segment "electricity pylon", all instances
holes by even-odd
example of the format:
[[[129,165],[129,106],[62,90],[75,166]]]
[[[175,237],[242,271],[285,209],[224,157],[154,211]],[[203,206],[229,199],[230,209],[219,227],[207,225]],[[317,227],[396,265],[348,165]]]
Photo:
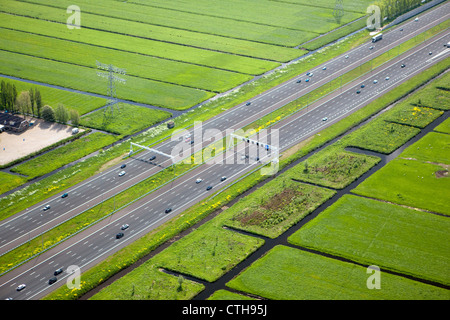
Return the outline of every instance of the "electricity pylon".
[[[115,82],[126,83],[126,80],[115,75],[117,74],[126,75],[126,70],[118,68],[110,64],[104,64],[98,61],[96,61],[97,68],[101,70],[105,70],[106,72],[97,71],[97,75],[104,78],[108,79],[108,88],[107,92],[111,99],[110,103],[111,113],[113,115],[113,107],[117,102]]]

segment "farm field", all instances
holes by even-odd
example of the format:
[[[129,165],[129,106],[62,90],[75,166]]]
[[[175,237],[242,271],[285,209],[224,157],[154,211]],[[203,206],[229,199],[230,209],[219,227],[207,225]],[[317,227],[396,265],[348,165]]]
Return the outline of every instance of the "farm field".
[[[275,238],[280,235],[290,227],[299,221],[328,199],[332,197],[335,193],[334,191],[313,186],[294,181],[289,174],[284,174],[269,182],[254,192],[249,196],[242,199],[231,208],[227,210],[231,216],[224,224],[227,226],[272,238]]]
[[[190,2],[176,1],[170,5],[165,2],[114,2],[110,0],[92,1],[81,0],[77,5],[81,7],[81,29],[68,29],[66,25],[68,16],[66,12],[67,7],[74,4],[69,1],[20,1],[6,0],[2,3],[0,47],[0,73],[89,92],[106,94],[106,82],[96,76],[96,61],[126,69],[128,74],[123,76],[127,83],[117,87],[117,97],[176,110],[184,110],[247,81],[307,52],[293,47],[365,15],[364,8],[369,1],[353,1],[356,6],[351,9],[344,8],[345,13],[340,24],[333,18],[333,1],[322,1],[319,7],[305,3],[279,3],[272,1],[255,2],[238,0],[227,3],[218,2],[213,5],[202,1]],[[16,61],[11,66],[5,61]]]
[[[337,142],[336,143],[315,154],[308,159],[292,168],[290,176],[294,179],[337,189],[342,189],[359,177],[380,161],[378,157],[363,155],[352,152],[344,151],[341,143]]]
[[[405,205],[446,215],[450,215],[450,208],[448,202],[450,186],[450,181],[447,177],[448,168],[450,164],[450,158],[448,145],[450,140],[449,135],[437,133],[429,133],[422,141],[418,141],[407,149],[395,159],[367,179],[352,191],[356,194],[379,199],[399,204]]]
[[[289,242],[295,245],[346,258],[364,265],[377,265],[383,270],[388,269],[446,285],[450,285],[450,277],[446,271],[450,262],[449,249],[450,222],[448,218],[441,216],[375,200],[363,198],[352,195],[345,195],[290,237]]]
[[[401,277],[382,272],[380,276],[381,282],[381,289],[368,289],[367,284],[368,275],[366,267],[329,258],[297,249],[284,246],[277,246],[227,284],[230,288],[269,299],[286,300],[369,300],[373,299],[396,300],[412,300],[416,299],[425,300],[445,300],[449,298],[448,290],[432,286]]]
[[[97,110],[82,117],[80,123],[83,126],[89,127],[123,136],[130,135],[145,129],[166,119],[172,117],[169,112],[148,108],[131,104],[118,103],[113,106],[108,106],[103,109]]]

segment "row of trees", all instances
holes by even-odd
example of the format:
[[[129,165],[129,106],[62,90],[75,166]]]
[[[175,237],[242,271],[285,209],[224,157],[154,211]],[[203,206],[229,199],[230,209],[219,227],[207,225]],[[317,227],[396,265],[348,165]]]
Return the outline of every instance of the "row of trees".
[[[392,20],[398,16],[407,12],[418,6],[422,3],[422,0],[380,0],[373,3],[380,7],[382,19],[387,18],[388,20]]]
[[[55,109],[48,105],[43,106],[41,94],[39,90],[35,88],[30,88],[29,90],[18,93],[15,85],[3,80],[0,86],[0,110],[6,110],[12,113],[16,113],[34,116],[52,122],[59,122],[65,124],[70,120],[72,125],[79,126],[80,118],[78,111],[71,109],[70,111],[60,103]]]

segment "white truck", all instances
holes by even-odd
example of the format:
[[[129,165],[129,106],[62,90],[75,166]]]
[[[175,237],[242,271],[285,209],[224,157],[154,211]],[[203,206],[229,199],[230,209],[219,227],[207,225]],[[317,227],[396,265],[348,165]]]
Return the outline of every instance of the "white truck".
[[[383,35],[382,33],[378,34],[376,36],[372,37],[372,41],[373,43],[379,41],[377,40],[381,40]]]

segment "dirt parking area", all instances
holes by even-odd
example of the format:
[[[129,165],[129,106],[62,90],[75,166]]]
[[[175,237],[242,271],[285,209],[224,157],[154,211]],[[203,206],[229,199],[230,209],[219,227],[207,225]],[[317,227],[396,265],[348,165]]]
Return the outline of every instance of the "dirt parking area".
[[[19,133],[8,131],[0,133],[0,165],[6,164],[12,161],[23,157],[31,153],[36,152],[65,138],[72,136],[72,131],[73,127],[61,124],[48,122],[41,120],[35,120],[34,125],[29,127],[26,131]]]

